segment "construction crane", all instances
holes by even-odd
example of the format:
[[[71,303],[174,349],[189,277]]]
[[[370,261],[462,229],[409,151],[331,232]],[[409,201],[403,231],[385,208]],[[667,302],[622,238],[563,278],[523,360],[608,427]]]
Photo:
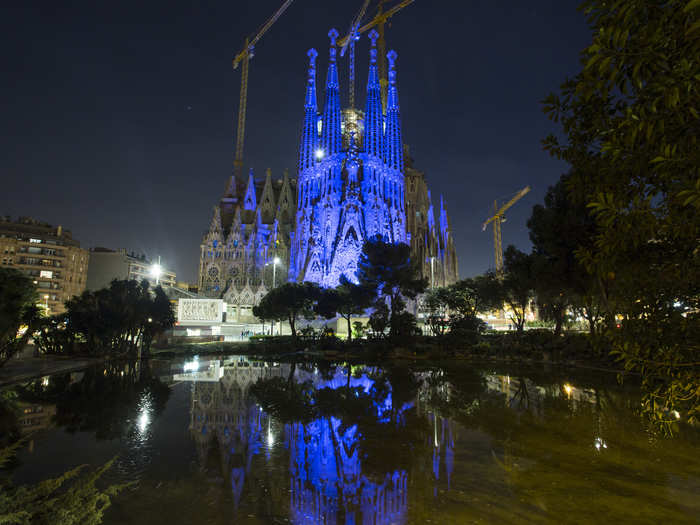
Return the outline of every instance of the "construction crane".
[[[403,0],[385,12],[383,11],[384,5],[389,0],[380,0],[376,16],[366,24],[358,28],[353,31],[353,27],[361,22],[361,17],[354,22],[349,33],[337,43],[343,50],[349,45],[354,46],[354,41],[363,33],[377,26],[379,37],[377,44],[378,48],[378,62],[382,101],[383,107],[386,107],[386,90],[388,83],[387,78],[386,55],[385,25],[391,18],[395,14],[415,1],[416,0]],[[354,100],[354,55],[352,47],[351,50],[351,60],[350,70],[352,97]],[[361,11],[363,17],[366,4]]]
[[[495,258],[495,266],[497,272],[501,272],[503,268],[503,256],[501,236],[501,223],[505,221],[504,213],[531,190],[530,186],[526,186],[507,202],[499,208],[497,200],[494,200],[494,215],[492,216],[483,223],[482,231],[485,231],[489,223],[493,223],[494,248]]]
[[[245,125],[247,105],[248,72],[249,62],[254,56],[254,47],[260,39],[270,28],[291,4],[293,0],[285,0],[281,6],[259,29],[253,37],[247,37],[242,50],[237,54],[233,60],[233,70],[237,69],[240,64],[242,66],[237,131],[236,145],[234,163],[234,175],[240,179],[243,163],[243,150],[245,131]]]
[[[367,8],[369,4],[370,0],[365,0],[360,10],[353,21],[348,32],[348,36],[345,40],[345,44],[341,48],[340,56],[343,57],[347,49],[350,48],[349,61],[349,107],[354,110],[355,100],[355,43],[359,38],[358,30],[361,22],[364,17]]]

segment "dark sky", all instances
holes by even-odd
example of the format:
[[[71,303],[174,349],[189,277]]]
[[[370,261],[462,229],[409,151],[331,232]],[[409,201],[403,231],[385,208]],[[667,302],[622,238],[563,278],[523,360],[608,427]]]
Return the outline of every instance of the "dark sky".
[[[71,229],[83,247],[122,247],[162,258],[184,280],[195,280],[201,237],[231,172],[240,72],[231,69],[231,60],[244,41],[283,1],[279,0],[187,2],[153,0],[109,2],[34,2],[26,0],[0,10],[1,71],[0,98],[1,165],[0,214],[29,215]],[[512,209],[503,228],[503,241],[529,250],[526,222],[532,208],[566,168],[543,152],[539,141],[555,128],[542,113],[539,101],[578,69],[578,52],[589,43],[590,35],[574,1],[417,0],[395,17],[387,32],[388,47],[398,51],[398,82],[404,134],[418,168],[425,171],[434,197],[445,196],[458,249],[462,277],[480,273],[493,264],[492,234],[480,229],[496,198],[505,198],[529,183],[534,190]],[[303,108],[307,48],[319,50],[319,82],[325,79],[329,28],[336,27],[344,35],[362,0],[296,0],[258,45],[250,72],[245,161],[261,178],[268,167],[279,177],[285,167],[294,173]],[[357,48],[359,100],[363,106],[369,45],[364,37]],[[341,83],[346,94],[347,67],[341,63]]]

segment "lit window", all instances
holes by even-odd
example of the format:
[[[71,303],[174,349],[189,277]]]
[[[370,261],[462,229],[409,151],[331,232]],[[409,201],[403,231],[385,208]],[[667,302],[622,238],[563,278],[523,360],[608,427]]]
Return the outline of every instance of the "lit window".
[[[47,271],[43,270],[41,271],[40,272],[40,278],[46,278],[51,279],[53,276],[53,272],[51,271]]]
[[[32,243],[40,243],[43,242],[39,239],[30,238],[29,242]]]

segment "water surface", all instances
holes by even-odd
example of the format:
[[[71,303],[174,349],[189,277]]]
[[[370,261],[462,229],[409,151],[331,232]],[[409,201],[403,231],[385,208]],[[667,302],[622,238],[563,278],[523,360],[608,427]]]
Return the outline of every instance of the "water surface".
[[[650,433],[635,411],[640,404],[637,389],[601,372],[565,372],[554,369],[483,366],[348,366],[324,362],[292,365],[230,357],[223,360],[155,361],[145,365],[115,365],[48,377],[15,387],[20,430],[32,429],[31,445],[21,452],[13,475],[16,482],[34,482],[84,463],[96,465],[118,456],[105,482],[139,481],[116,499],[104,523],[137,524],[325,523],[330,524],[507,523],[526,522],[579,523],[700,523],[700,463],[697,432],[686,430],[671,440]]]

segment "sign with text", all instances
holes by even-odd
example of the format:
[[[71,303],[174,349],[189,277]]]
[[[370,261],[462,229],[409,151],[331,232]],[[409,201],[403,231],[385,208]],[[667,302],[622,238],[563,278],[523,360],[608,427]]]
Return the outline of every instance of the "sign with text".
[[[178,300],[178,322],[181,324],[198,324],[221,323],[223,320],[224,302],[220,299],[184,299],[182,298]]]

